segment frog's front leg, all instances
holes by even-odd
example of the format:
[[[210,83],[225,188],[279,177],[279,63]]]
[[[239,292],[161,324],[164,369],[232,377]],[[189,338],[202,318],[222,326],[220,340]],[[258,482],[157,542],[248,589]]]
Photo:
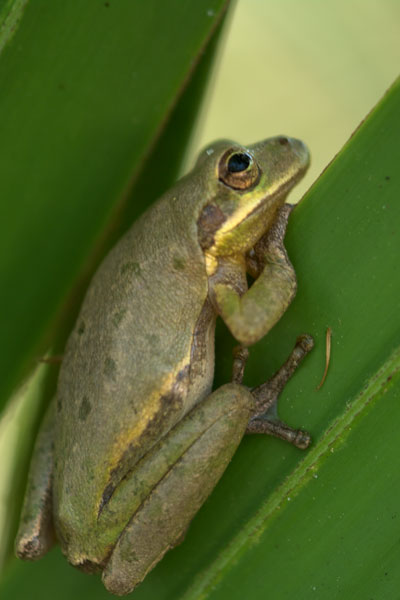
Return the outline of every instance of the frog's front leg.
[[[301,449],[307,448],[311,442],[310,434],[302,430],[292,428],[278,418],[278,399],[286,384],[306,355],[310,352],[314,345],[313,338],[309,335],[305,334],[298,337],[294,348],[286,361],[276,373],[266,382],[250,390],[255,400],[255,405],[246,430],[250,434],[268,434],[283,439]],[[247,349],[240,346],[235,349],[233,369],[233,381],[241,384],[248,353]]]
[[[215,486],[229,462],[245,432],[251,414],[254,410],[254,400],[250,391],[243,386],[232,383],[223,386],[194,407],[182,421],[175,426],[162,442],[165,456],[176,453],[178,447],[182,449],[172,465],[165,458],[165,472],[135,513],[118,539],[103,574],[103,582],[110,593],[121,595],[131,592],[168,550],[180,543],[190,522]]]
[[[210,296],[216,310],[221,316],[237,340],[246,347],[259,340],[274,326],[284,313],[295,295],[296,289],[296,276],[283,244],[288,218],[293,207],[286,203],[278,212],[273,225],[257,244],[248,257],[246,267],[250,274],[257,278],[251,287],[246,291],[245,271],[240,262],[236,265],[234,261],[221,259],[217,271],[210,279]]]
[[[31,462],[28,481],[20,523],[15,545],[17,557],[27,560],[37,560],[49,551],[55,541],[55,537],[52,513],[52,491],[54,420],[55,402],[53,400],[42,423],[34,449],[33,457]]]

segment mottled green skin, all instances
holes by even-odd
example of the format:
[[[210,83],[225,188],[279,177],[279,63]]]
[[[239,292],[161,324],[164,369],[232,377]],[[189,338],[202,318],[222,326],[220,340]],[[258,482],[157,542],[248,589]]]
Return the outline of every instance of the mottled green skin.
[[[190,354],[194,329],[207,297],[207,279],[202,251],[197,242],[196,222],[199,206],[195,204],[183,180],[139,219],[104,261],[92,281],[73,332],[68,342],[60,374],[57,395],[54,495],[56,510],[56,522],[60,533],[71,540],[67,554],[73,562],[81,562],[82,549],[98,543],[95,528],[104,490],[112,482],[117,483],[170,427],[180,420],[196,401],[209,393],[213,375],[213,354],[212,335],[216,318],[211,319],[208,330],[210,337],[202,364],[196,364],[194,382],[190,370]],[[118,449],[114,444],[121,435],[129,440],[130,432],[138,420],[143,421],[149,398],[155,396],[160,405],[143,428],[143,432]],[[164,379],[170,379],[170,385],[163,385]],[[199,194],[204,192],[199,181]],[[118,459],[110,465],[112,456]]]
[[[251,392],[237,383],[228,384],[210,395],[214,366],[214,330],[216,317],[219,313],[240,343],[248,346],[262,337],[282,315],[294,294],[296,285],[294,272],[281,245],[282,239],[263,242],[290,190],[308,167],[309,153],[301,142],[284,138],[273,138],[245,148],[228,141],[217,142],[201,154],[196,166],[138,220],[105,259],[91,282],[75,327],[69,339],[61,367],[53,420],[54,439],[46,432],[31,468],[31,482],[37,473],[48,472],[38,490],[30,483],[17,542],[17,555],[30,559],[40,557],[49,547],[42,523],[52,518],[60,545],[71,563],[87,570],[102,569],[106,588],[119,595],[129,592],[167,551],[181,539],[191,519],[216,484],[244,434],[255,404]],[[229,148],[252,154],[256,176],[248,189],[234,189],[221,180],[220,161]],[[257,280],[247,291],[246,270]]]

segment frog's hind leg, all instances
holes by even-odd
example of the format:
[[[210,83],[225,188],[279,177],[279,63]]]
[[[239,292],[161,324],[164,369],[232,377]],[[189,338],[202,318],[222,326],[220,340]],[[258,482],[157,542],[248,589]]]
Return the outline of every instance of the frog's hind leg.
[[[175,457],[174,461],[170,466],[165,455],[164,460],[169,464],[164,474],[134,514],[126,527],[122,532],[103,572],[103,582],[109,592],[119,595],[126,594],[133,590],[169,549],[173,548],[182,541],[189,524],[220,478],[244,434],[254,403],[251,393],[245,387],[230,383],[220,388],[195,406],[182,421],[173,428],[163,442],[164,452],[168,456],[169,449],[183,443],[185,439],[190,440],[189,444],[185,441],[185,450]]]
[[[279,420],[277,406],[279,397],[286,384],[304,358],[313,347],[314,343],[312,337],[308,335],[302,335],[297,340],[294,349],[286,361],[270,380],[251,390],[255,401],[255,407],[245,432],[252,434],[262,433],[275,436],[291,443],[297,447],[303,449],[307,448],[311,441],[310,435],[305,431],[293,428]],[[233,368],[233,381],[241,383],[248,353],[247,349],[240,347],[235,352],[235,356]]]
[[[54,400],[50,406],[43,421],[35,446],[29,473],[27,489],[22,510],[20,525],[15,544],[15,550],[18,557],[27,560],[37,560],[49,551],[55,541],[55,537],[52,514],[52,484],[53,460],[54,412]]]

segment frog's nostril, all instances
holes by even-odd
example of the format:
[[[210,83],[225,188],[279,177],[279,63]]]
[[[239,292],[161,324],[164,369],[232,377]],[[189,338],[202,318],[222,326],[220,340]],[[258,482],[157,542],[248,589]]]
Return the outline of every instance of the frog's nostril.
[[[280,136],[279,138],[278,136],[278,142],[282,145],[287,145],[289,144],[289,140],[288,138],[284,136]]]

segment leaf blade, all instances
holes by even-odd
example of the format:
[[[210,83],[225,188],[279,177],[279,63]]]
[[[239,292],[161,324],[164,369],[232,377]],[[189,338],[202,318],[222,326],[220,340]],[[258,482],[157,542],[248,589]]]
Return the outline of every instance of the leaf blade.
[[[351,426],[362,441],[354,442],[351,434],[341,453],[351,447],[346,456],[350,466],[346,475],[349,481],[362,473],[358,496],[368,495],[371,480],[375,481],[375,472],[359,468],[360,455],[371,455],[371,414],[385,413],[386,397],[391,403],[394,423],[398,415],[393,403],[400,390],[397,373],[400,363],[397,347],[400,336],[398,315],[400,280],[394,276],[400,249],[400,237],[396,234],[400,220],[400,210],[397,200],[400,190],[396,166],[400,158],[397,140],[399,128],[400,82],[396,82],[308,193],[294,214],[289,227],[287,246],[298,276],[299,290],[296,300],[272,332],[257,347],[258,353],[246,375],[249,385],[265,371],[265,354],[275,369],[281,364],[287,351],[287,340],[304,330],[316,336],[316,348],[287,387],[281,402],[281,414],[288,422],[311,430],[316,446],[304,459],[263,440],[245,440],[234,459],[237,471],[225,485],[229,472],[212,498],[213,508],[203,512],[222,512],[223,494],[233,494],[241,508],[234,508],[241,522],[231,518],[232,537],[214,530],[219,539],[213,558],[182,598],[264,597],[272,588],[276,599],[298,596],[307,597],[313,591],[312,586],[306,589],[303,573],[318,573],[314,579],[319,598],[332,598],[333,590],[342,597],[366,597],[353,591],[347,595],[333,576],[341,570],[346,573],[346,559],[351,553],[351,545],[360,532],[353,526],[345,552],[341,553],[341,537],[347,532],[336,523],[336,534],[329,532],[331,546],[319,542],[311,564],[301,550],[301,542],[308,534],[302,523],[309,523],[314,513],[321,521],[329,495],[319,497],[306,508],[304,502],[308,486],[290,502],[290,517],[285,522],[286,506],[275,523],[264,530],[253,513],[263,510],[263,495],[273,500],[282,491],[288,492],[309,463],[335,421],[345,429],[349,405],[356,414],[360,409],[357,401],[368,382],[377,377],[383,386],[372,411],[365,407],[365,416]],[[399,444],[393,428],[388,440],[384,430],[390,431],[390,416],[375,440],[377,453],[389,456],[398,456]],[[363,590],[376,590],[376,598],[381,592],[381,574],[364,567],[360,558],[357,572],[351,571],[355,581],[364,581]],[[325,332],[328,325],[333,329],[331,362],[326,382],[320,391],[315,390],[323,372],[325,359]],[[400,488],[382,476],[376,494],[382,504],[387,496],[393,496],[392,509],[400,497]],[[374,502],[364,504],[357,498],[360,514],[365,516],[365,525],[375,532],[381,548],[386,543],[372,523],[375,517]],[[261,533],[262,541],[253,548],[250,535],[239,533],[240,526],[247,532],[248,521]],[[399,557],[388,534],[386,551],[387,565],[393,565]],[[370,565],[374,554],[363,547],[358,544],[357,552]],[[387,586],[387,597],[396,598],[397,577],[392,570],[393,586]],[[341,471],[332,467],[331,477],[337,489],[341,488]],[[246,473],[249,481],[241,498],[240,485],[231,480],[245,481]],[[329,472],[329,460],[319,466],[315,474]],[[329,569],[329,557],[332,552],[340,555],[342,563],[333,560]],[[280,475],[269,464],[271,460],[282,466]],[[349,507],[354,503],[354,490],[346,497]],[[391,367],[380,379],[378,374],[384,365]],[[283,578],[282,571],[288,563],[290,568]],[[325,530],[316,528],[322,540]],[[256,472],[263,473],[261,484]],[[296,517],[301,525],[293,527]],[[293,548],[285,542],[290,538]]]

